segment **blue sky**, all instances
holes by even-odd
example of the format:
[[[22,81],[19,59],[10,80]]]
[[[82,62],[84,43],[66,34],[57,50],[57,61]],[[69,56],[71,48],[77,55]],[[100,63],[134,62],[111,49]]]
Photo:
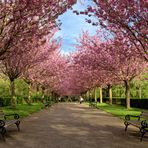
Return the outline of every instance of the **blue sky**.
[[[63,39],[62,50],[61,52],[64,54],[66,54],[70,52],[75,50],[73,46],[75,43],[76,45],[76,38],[78,38],[81,32],[84,31],[88,30],[88,32],[92,35],[94,35],[98,27],[93,26],[85,21],[86,16],[82,15],[77,15],[72,12],[73,10],[67,10],[67,12],[66,12],[60,16],[59,17],[58,19],[62,22],[61,29],[56,33],[55,37],[61,37]],[[79,0],[73,7],[74,10],[79,10],[79,11],[84,10],[87,8],[87,5],[91,5],[93,4],[91,0],[85,0],[85,2],[81,0],[81,3]]]

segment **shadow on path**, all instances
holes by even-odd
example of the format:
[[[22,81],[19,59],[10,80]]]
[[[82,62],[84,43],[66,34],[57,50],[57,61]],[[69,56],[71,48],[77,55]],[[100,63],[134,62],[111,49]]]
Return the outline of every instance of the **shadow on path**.
[[[106,113],[100,110],[94,109],[89,109],[88,105],[73,103],[61,103],[57,104],[50,109],[46,109],[39,112],[35,113],[21,121],[21,131],[17,132],[15,126],[8,130],[8,135],[6,138],[6,144],[0,140],[0,147],[5,148],[64,148],[148,148],[148,137],[144,137],[143,142],[140,142],[140,138],[138,134],[138,130],[135,128],[129,127],[127,134],[124,132],[124,128],[123,120]]]

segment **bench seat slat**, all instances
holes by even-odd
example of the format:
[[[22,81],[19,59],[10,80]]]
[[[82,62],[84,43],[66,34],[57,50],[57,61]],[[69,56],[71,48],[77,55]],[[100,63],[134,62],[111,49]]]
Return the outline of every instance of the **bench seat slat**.
[[[141,127],[141,121],[139,120],[131,120],[127,121],[127,122],[139,128]]]
[[[18,120],[11,120],[5,121],[4,119],[5,123],[5,127],[7,127],[13,124],[17,123]]]

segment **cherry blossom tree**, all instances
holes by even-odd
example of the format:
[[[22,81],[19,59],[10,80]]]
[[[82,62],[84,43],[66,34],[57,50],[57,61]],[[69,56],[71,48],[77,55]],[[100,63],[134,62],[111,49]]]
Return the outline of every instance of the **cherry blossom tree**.
[[[129,44],[128,40],[123,40],[116,38],[118,39],[112,40],[110,44],[111,45],[107,44],[103,47],[107,50],[108,50],[105,54],[105,51],[102,55],[102,60],[104,60],[104,67],[102,63],[100,66],[105,68],[107,71],[111,71],[111,73],[115,75],[115,78],[119,80],[124,82],[126,90],[125,94],[126,96],[126,103],[128,110],[130,107],[130,86],[133,79],[139,75],[144,71],[146,66],[147,66],[147,62],[146,62],[134,53],[134,49],[132,49],[136,47],[131,44]],[[113,51],[117,50],[116,51],[116,52]]]
[[[93,36],[89,36],[88,33],[83,33],[83,34],[80,38],[79,45],[76,47],[80,50],[82,50],[80,55],[77,56],[76,60],[83,66],[90,68],[94,71],[94,70],[98,70],[98,74],[100,74],[99,78],[106,75],[106,79],[104,76],[102,83],[107,85],[112,83],[115,82],[108,79],[109,75],[110,76],[110,72],[113,77],[111,77],[114,80],[118,82],[124,82],[126,88],[126,92],[127,108],[130,108],[130,85],[131,81],[143,71],[147,65],[145,61],[137,54],[136,54],[134,49],[132,49],[136,47],[127,39],[123,40],[122,41],[120,37],[109,40],[111,41],[101,43],[100,40],[99,36],[95,35]],[[101,71],[106,73],[100,73]]]
[[[13,51],[8,53],[6,58],[2,61],[2,67],[1,69],[4,74],[9,77],[10,83],[10,92],[12,97],[11,101],[12,101],[11,105],[15,107],[16,103],[15,92],[15,79],[19,78],[24,73],[30,68],[31,68],[37,64],[46,60],[48,56],[54,48],[55,41],[49,42],[51,38],[46,41],[46,39],[43,43],[41,39],[40,43],[36,43],[36,37],[35,39],[28,43],[22,47],[24,41],[15,45]],[[28,84],[30,84],[29,80],[28,82],[27,80]]]
[[[30,68],[25,72],[23,76],[28,80],[33,83],[40,86],[42,88],[44,88],[44,90],[43,92],[46,90],[49,92],[49,90],[52,94],[53,92],[56,93],[57,88],[59,84],[59,78],[61,74],[61,73],[64,69],[65,62],[66,62],[64,58],[60,55],[61,42],[57,42],[56,40],[53,41],[50,47],[48,46],[49,49],[52,50],[46,59],[37,64],[32,68]],[[44,97],[43,98],[42,96],[43,100],[44,100]],[[44,93],[43,94],[43,97],[44,95]]]
[[[28,68],[24,71],[23,72],[22,78],[25,80],[28,85],[28,102],[31,102],[31,95],[30,88],[33,83],[36,83],[37,85],[41,85],[41,88],[45,89],[41,92],[44,92],[46,87],[47,86],[43,83],[50,77],[54,76],[55,69],[53,68],[52,67],[56,61],[56,58],[53,62],[55,55],[59,49],[61,45],[56,39],[52,39],[50,38],[54,35],[51,36],[47,38],[49,38],[47,42],[42,46],[36,49],[36,55],[32,55],[32,58],[33,62],[34,63],[30,64],[30,67],[26,67]],[[49,71],[50,70],[52,71]],[[44,94],[43,95],[44,97]]]
[[[88,20],[89,23],[96,24],[102,26],[102,28],[109,30],[116,36],[116,34],[121,33],[123,34],[123,39],[128,38],[133,44],[140,55],[147,61],[148,59],[148,54],[147,47],[148,39],[147,35],[148,31],[148,23],[147,25],[148,19],[147,13],[148,9],[147,8],[148,2],[144,0],[136,0],[138,1],[132,0],[124,0],[126,1],[120,0],[94,0],[94,1],[96,5],[92,6],[89,6],[87,10],[83,14],[90,16],[94,15],[98,20],[96,23],[90,20]]]
[[[54,27],[58,25],[56,22],[56,20],[60,14],[64,13],[67,9],[71,7],[76,1],[74,0],[66,0],[68,1],[62,0],[57,0],[59,1],[51,0],[39,0],[41,1],[33,0],[15,0],[11,1],[7,0],[0,0],[0,59],[4,59],[5,58],[4,54],[14,46],[21,41],[25,39],[26,38],[21,39],[23,34],[23,38],[26,34],[31,37],[35,35],[36,36],[41,39],[44,35],[45,36],[50,33],[50,32]]]

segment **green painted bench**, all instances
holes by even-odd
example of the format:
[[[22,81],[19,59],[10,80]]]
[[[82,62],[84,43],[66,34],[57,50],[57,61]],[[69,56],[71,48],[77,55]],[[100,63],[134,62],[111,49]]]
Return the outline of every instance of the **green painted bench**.
[[[54,103],[55,102],[47,101],[45,102],[44,103],[44,107],[47,108],[51,107]]]
[[[126,115],[125,118],[125,123],[124,121],[125,127],[125,131],[127,131],[128,126],[131,125],[139,129],[139,131],[141,135],[140,141],[141,139],[141,142],[144,136],[148,131],[148,112],[143,111],[139,116],[130,115]]]
[[[97,108],[97,102],[89,102],[89,107],[92,108]]]
[[[1,138],[5,141],[5,135],[7,131],[6,129],[10,126],[14,125],[14,123],[17,127],[18,131],[20,131],[20,126],[19,128],[20,123],[19,116],[18,114],[7,114],[7,115],[2,112],[4,111],[0,110],[0,134]]]

